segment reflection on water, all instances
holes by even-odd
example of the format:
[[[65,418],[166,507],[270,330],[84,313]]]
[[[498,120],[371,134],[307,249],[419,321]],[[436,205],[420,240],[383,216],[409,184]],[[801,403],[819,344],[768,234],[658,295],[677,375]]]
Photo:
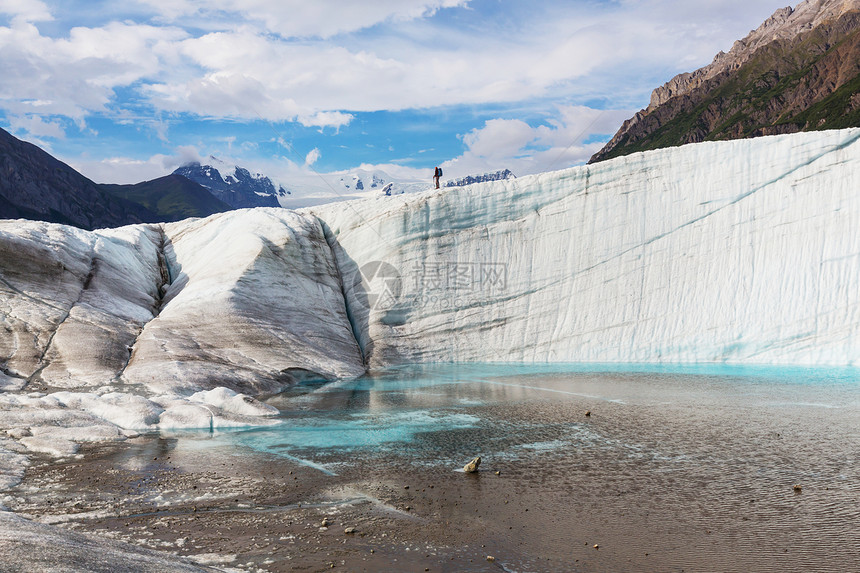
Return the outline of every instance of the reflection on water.
[[[588,448],[616,451],[620,455],[658,459],[691,459],[695,454],[664,435],[665,427],[647,431],[647,423],[628,435],[599,427],[582,415],[587,407],[620,409],[629,420],[654,407],[650,421],[673,411],[672,427],[683,421],[704,437],[722,423],[728,430],[737,420],[734,414],[755,417],[749,423],[779,426],[793,411],[802,411],[804,416],[841,411],[853,420],[860,407],[858,370],[715,366],[564,365],[518,366],[492,365],[431,365],[398,368],[358,379],[327,384],[299,385],[269,401],[282,410],[283,425],[226,434],[227,439],[245,447],[323,464],[334,461],[355,460],[355,456],[406,456],[420,464],[451,464],[477,453],[509,460],[532,454]],[[832,438],[845,429],[833,425],[841,415],[827,421]],[[664,438],[649,447],[655,433]]]
[[[561,366],[439,365],[396,369],[357,380],[295,387],[270,401],[283,412],[280,426],[224,433],[217,437],[241,448],[287,457],[349,483],[374,484],[396,475],[422,485],[425,518],[435,511],[440,523],[472,522],[475,516],[488,516],[475,526],[501,546],[527,556],[512,571],[857,571],[860,549],[860,371],[851,370],[713,367]],[[455,471],[477,454],[484,459],[476,479],[455,479]],[[589,548],[600,540],[600,553]]]

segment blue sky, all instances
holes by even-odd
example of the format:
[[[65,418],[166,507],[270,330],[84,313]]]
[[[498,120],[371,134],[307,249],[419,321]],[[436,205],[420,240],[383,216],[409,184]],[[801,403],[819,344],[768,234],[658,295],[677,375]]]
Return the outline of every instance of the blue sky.
[[[518,175],[562,168],[586,161],[632,113],[648,104],[651,90],[678,73],[703,66],[785,4],[772,0],[382,0],[362,2],[351,0],[127,0],[123,2],[0,0],[0,125],[17,136],[36,143],[98,182],[130,183],[165,175],[183,162],[213,156],[264,172],[286,183],[311,173],[375,167],[401,178],[423,178],[439,164],[450,177],[510,167]]]

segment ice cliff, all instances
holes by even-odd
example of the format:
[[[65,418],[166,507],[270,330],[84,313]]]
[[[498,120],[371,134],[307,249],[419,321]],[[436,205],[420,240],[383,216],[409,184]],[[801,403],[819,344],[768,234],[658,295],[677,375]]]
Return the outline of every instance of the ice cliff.
[[[254,394],[277,391],[294,381],[309,376],[327,378],[357,376],[365,370],[347,318],[339,273],[318,219],[277,208],[240,211],[163,226],[142,225],[92,232],[40,222],[0,221],[0,384],[10,387],[93,388],[113,384],[141,384],[153,392],[193,392],[222,385]]]
[[[713,362],[812,364],[856,364],[860,359],[860,129],[693,145],[650,152],[552,173],[417,194],[375,198],[296,211],[273,208],[248,209],[165,225],[142,225],[90,232],[45,222],[0,221],[0,386],[9,390],[146,388],[149,394],[173,393],[184,396],[222,386],[253,395],[276,392],[298,379],[353,377],[372,367],[420,361]]]
[[[364,354],[371,366],[420,361],[712,362],[807,364],[857,364],[860,354],[860,130],[855,129],[692,145],[649,152],[558,172],[424,194],[315,208],[312,212],[322,220],[344,278],[364,268],[365,281],[344,280],[348,304]]]

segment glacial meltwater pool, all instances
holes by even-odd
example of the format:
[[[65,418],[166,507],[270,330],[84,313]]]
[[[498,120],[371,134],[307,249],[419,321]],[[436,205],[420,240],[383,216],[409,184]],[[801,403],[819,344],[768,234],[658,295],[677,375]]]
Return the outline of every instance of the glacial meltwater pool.
[[[325,475],[384,482],[399,473],[404,480],[445,484],[472,456],[482,456],[481,478],[456,485],[457,503],[445,508],[454,496],[424,501],[444,521],[480,518],[480,528],[500,546],[510,548],[510,559],[501,562],[510,571],[594,570],[739,571],[860,570],[860,373],[855,369],[821,369],[719,366],[665,367],[627,365],[581,366],[438,365],[395,369],[353,381],[297,387],[270,401],[283,411],[283,424],[275,427],[225,433],[218,438],[238,447],[291,459]]]
[[[820,369],[724,366],[609,365],[437,365],[404,367],[346,382],[300,385],[268,401],[282,410],[282,425],[223,433],[225,440],[249,448],[301,460],[322,471],[336,473],[341,466],[353,463],[358,458],[397,457],[422,466],[458,467],[477,454],[487,462],[512,462],[525,457],[572,456],[595,450],[634,458],[669,461],[700,460],[709,452],[715,463],[745,446],[752,447],[766,439],[786,441],[801,430],[809,443],[797,443],[797,447],[818,449],[842,439],[860,438],[860,372],[855,369]],[[628,434],[597,423],[609,414],[638,421]],[[754,443],[744,443],[753,427],[759,432]],[[853,461],[856,448],[837,453]],[[810,427],[798,427],[804,419],[810,421]],[[735,428],[745,432],[732,435]]]

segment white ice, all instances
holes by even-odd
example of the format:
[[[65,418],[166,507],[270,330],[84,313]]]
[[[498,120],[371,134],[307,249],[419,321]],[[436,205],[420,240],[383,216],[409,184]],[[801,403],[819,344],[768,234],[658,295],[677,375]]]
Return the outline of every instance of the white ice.
[[[155,391],[178,391],[190,393],[223,385],[246,393],[277,392],[299,378],[310,376],[328,379],[359,376],[365,369],[347,317],[338,270],[318,219],[279,209],[254,209],[237,211],[165,226],[166,244],[165,253],[171,279],[157,317],[148,322],[135,343],[130,362],[122,374],[124,381],[143,384]]]
[[[851,129],[695,145],[644,153],[559,172],[431,192],[329,205],[298,212],[279,209],[238,210],[199,220],[89,232],[60,225],[28,221],[0,221],[0,428],[31,450],[69,456],[86,439],[123,439],[123,431],[225,427],[272,422],[273,409],[253,399],[307,378],[339,379],[359,376],[369,366],[431,361],[714,362],[856,365],[860,354],[860,199],[855,189],[860,161],[860,129]],[[57,426],[65,429],[66,444],[54,430]]]
[[[276,392],[298,379],[310,377],[330,379],[360,375],[365,369],[346,314],[338,269],[317,218],[278,209],[242,211],[164,226],[137,226],[90,232],[59,225],[27,221],[0,221],[0,387],[14,390],[36,380],[44,386],[69,389],[127,383],[147,386],[151,392],[191,393],[224,385],[245,393]]]
[[[371,366],[430,361],[675,362],[721,362],[820,365],[843,365],[860,363],[860,166],[860,129],[851,129],[692,145],[644,153],[563,171],[434,192],[312,208],[329,230],[361,346]],[[394,281],[376,273],[365,286],[353,277],[363,266],[370,275],[379,260],[399,272],[402,291],[394,302],[381,296]]]

